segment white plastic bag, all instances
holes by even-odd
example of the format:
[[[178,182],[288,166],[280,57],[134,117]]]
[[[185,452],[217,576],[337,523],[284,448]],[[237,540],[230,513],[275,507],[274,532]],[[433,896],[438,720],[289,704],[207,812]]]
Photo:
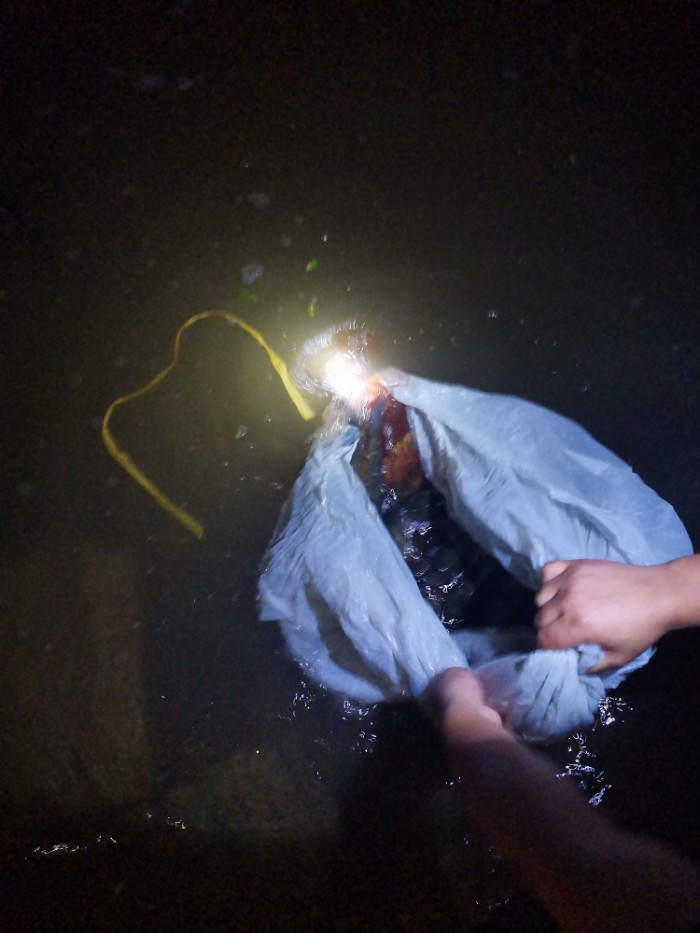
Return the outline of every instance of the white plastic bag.
[[[432,677],[449,666],[462,665],[476,670],[484,683],[487,701],[501,712],[509,726],[532,741],[544,741],[590,721],[606,691],[649,660],[651,648],[623,668],[592,676],[584,672],[603,655],[599,646],[588,645],[562,651],[535,650],[534,630],[464,630],[450,636],[419,592],[416,583],[349,461],[359,440],[359,429],[336,414],[318,433],[286,508],[259,582],[262,620],[279,620],[290,652],[315,681],[360,704],[419,696]],[[598,558],[638,564],[660,563],[692,552],[690,541],[674,510],[645,485],[633,471],[574,422],[523,400],[432,382],[392,370],[379,377],[394,397],[406,406],[412,433],[426,476],[445,497],[451,516],[522,584],[536,590],[542,564],[553,559]]]

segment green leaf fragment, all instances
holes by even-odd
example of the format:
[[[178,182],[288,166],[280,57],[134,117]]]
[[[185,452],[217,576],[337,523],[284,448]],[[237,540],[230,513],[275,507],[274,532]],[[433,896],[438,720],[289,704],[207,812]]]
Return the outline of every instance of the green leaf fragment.
[[[309,272],[315,270],[318,266],[318,261],[315,257],[307,263],[306,267],[306,271]]]

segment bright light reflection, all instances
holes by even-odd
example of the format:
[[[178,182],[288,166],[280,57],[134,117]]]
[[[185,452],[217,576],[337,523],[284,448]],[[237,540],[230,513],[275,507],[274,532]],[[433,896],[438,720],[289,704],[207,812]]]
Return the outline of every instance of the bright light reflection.
[[[348,357],[342,354],[333,354],[326,364],[323,383],[333,394],[343,399],[353,408],[362,408],[367,402],[372,392],[368,384],[369,374],[365,365],[359,360]]]

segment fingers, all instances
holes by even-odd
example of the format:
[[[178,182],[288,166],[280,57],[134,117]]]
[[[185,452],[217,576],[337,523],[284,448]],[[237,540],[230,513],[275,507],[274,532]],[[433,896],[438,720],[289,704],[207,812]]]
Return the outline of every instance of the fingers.
[[[561,608],[557,605],[555,600],[551,600],[537,612],[534,619],[534,624],[537,629],[541,630],[549,626],[558,621],[562,618],[562,613]]]
[[[547,650],[553,650],[571,646],[570,645],[561,643],[560,633],[557,627],[550,624],[546,624],[538,628],[537,639],[537,644],[539,648]]]
[[[556,579],[547,583],[545,583],[535,595],[534,600],[536,606],[541,609],[555,597],[559,588],[559,584]]]
[[[443,730],[450,711],[457,712],[465,722],[477,723],[484,719],[502,726],[501,718],[498,712],[487,705],[484,698],[482,684],[476,675],[464,668],[449,668],[433,679],[420,699],[424,715],[439,729]]]
[[[585,638],[572,627],[568,625],[562,624],[561,620],[557,620],[553,623],[542,627],[537,631],[537,644],[538,648],[546,650],[561,650],[576,647],[584,642]]]
[[[562,574],[567,570],[572,562],[561,560],[547,563],[542,567],[542,584],[535,596],[535,605],[541,608],[547,603],[556,595],[561,581],[559,579]]]
[[[542,568],[541,575],[543,584],[558,576],[566,570],[570,565],[572,561],[564,560],[557,560],[546,563]]]
[[[444,708],[452,699],[455,694],[459,695],[461,692],[480,691],[480,685],[475,676],[465,668],[454,667],[444,670],[432,680],[420,698],[420,702],[428,718],[435,721],[441,716]]]
[[[537,644],[539,648],[550,650],[564,649],[577,646],[590,639],[586,635],[576,618],[569,615],[561,605],[559,599],[554,599],[538,612],[535,618],[535,626],[537,630]]]

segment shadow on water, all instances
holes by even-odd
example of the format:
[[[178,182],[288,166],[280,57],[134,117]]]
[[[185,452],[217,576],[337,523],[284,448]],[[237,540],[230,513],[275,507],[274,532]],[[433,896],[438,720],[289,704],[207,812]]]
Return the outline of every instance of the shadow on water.
[[[498,859],[471,840],[433,734],[412,706],[356,710],[307,689],[294,665],[284,657],[277,628],[250,625],[254,608],[225,587],[205,609],[170,617],[169,604],[187,591],[192,558],[147,565],[145,578],[139,560],[98,539],[46,537],[2,572],[4,614],[13,624],[3,629],[2,704],[7,711],[1,738],[3,822],[3,930],[236,929],[365,929],[462,928],[467,916],[475,922],[504,913],[543,917],[536,907],[517,897],[517,889]],[[222,613],[230,596],[243,604],[238,617]]]
[[[260,505],[254,524],[242,524],[246,546],[232,552],[230,538],[213,523],[207,541],[193,548],[177,531],[135,554],[96,536],[40,533],[0,571],[3,617],[0,681],[3,826],[2,834],[3,930],[233,929],[404,930],[422,929],[549,930],[551,921],[523,894],[496,853],[473,837],[441,758],[438,741],[412,705],[353,708],[308,687],[285,654],[276,626],[257,623],[253,596],[241,590],[241,580],[252,579],[278,504]],[[606,812],[631,829],[655,832],[693,857],[699,857],[694,779],[698,738],[687,722],[699,713],[697,697],[683,688],[693,677],[692,657],[670,641],[662,645],[653,664],[625,685],[618,723],[582,731],[586,769],[572,773],[588,796],[604,787]],[[572,739],[549,749],[553,770],[572,760]]]

